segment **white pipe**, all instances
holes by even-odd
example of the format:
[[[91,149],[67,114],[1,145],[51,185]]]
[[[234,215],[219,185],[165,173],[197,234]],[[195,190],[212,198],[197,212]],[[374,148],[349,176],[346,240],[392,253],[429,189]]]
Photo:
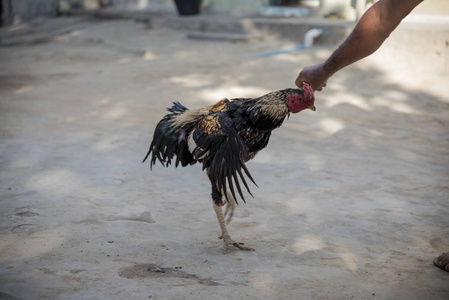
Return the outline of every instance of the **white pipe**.
[[[323,31],[324,30],[320,29],[315,28],[306,32],[305,36],[304,37],[304,44],[303,44],[305,48],[308,48],[312,46],[314,42],[315,41],[313,40],[322,35]]]

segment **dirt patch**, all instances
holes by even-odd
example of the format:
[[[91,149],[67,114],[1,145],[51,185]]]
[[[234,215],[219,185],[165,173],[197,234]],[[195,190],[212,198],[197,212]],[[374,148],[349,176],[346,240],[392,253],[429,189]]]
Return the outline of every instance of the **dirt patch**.
[[[147,278],[176,278],[189,279],[195,281],[200,284],[204,285],[213,286],[217,286],[222,284],[215,281],[201,277],[195,274],[190,274],[183,271],[181,267],[169,268],[163,268],[155,264],[138,264],[131,267],[123,268],[118,272],[119,276],[130,279]]]

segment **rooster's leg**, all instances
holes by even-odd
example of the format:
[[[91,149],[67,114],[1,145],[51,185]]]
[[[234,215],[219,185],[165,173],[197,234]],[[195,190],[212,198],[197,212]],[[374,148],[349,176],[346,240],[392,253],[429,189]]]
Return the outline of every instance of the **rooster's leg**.
[[[226,219],[226,224],[229,224],[231,221],[234,214],[234,211],[236,207],[236,202],[231,193],[228,192],[227,194],[229,199],[227,202],[224,214],[224,216]]]
[[[217,205],[214,200],[213,205],[214,209],[217,216],[218,221],[221,228],[222,234],[219,238],[223,239],[224,243],[224,253],[226,253],[230,245],[234,246],[242,250],[253,251],[254,251],[254,249],[250,247],[246,246],[245,247],[243,243],[240,243],[233,241],[229,234],[227,230],[225,219],[223,215],[222,208],[221,206]]]

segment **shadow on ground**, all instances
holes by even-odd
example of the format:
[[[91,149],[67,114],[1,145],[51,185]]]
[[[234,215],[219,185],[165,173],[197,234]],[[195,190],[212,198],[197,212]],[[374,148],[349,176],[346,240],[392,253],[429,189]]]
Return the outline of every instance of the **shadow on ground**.
[[[448,114],[446,56],[421,58],[421,63],[410,63],[414,50],[393,49],[387,44],[374,56],[335,75],[325,92],[316,93],[317,111],[293,115],[274,133],[269,146],[247,165],[259,186],[252,188],[255,198],[239,206],[230,230],[232,235],[258,250],[250,253],[236,251],[223,255],[210,199],[209,182],[199,166],[177,169],[157,166],[150,172],[147,165],[141,164],[155,126],[172,102],[178,100],[188,107],[206,106],[225,97],[256,97],[273,90],[291,87],[300,68],[320,62],[331,53],[332,47],[318,46],[299,52],[260,59],[241,59],[245,56],[295,46],[291,41],[262,40],[245,43],[210,42],[187,39],[185,32],[159,28],[147,29],[145,25],[126,21],[93,22],[78,18],[58,18],[59,31],[40,42],[0,48],[0,95],[1,233],[2,295],[20,298],[122,298],[131,295],[136,298],[190,298],[235,297],[279,299],[304,298],[365,298],[375,296],[385,299],[431,298],[444,300],[448,295],[447,274],[432,266],[432,258],[448,248]],[[141,276],[120,276],[121,271],[144,266],[154,266]]]

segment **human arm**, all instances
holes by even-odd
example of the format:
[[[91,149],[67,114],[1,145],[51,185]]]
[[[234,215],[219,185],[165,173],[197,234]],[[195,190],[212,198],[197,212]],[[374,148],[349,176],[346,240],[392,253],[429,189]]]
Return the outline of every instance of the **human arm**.
[[[422,0],[380,0],[367,10],[348,37],[333,53],[324,63],[305,68],[300,72],[295,82],[296,85],[301,88],[304,82],[309,83],[314,90],[322,90],[326,85],[327,80],[334,74],[345,67],[353,63],[370,55],[376,51],[401,22]]]

